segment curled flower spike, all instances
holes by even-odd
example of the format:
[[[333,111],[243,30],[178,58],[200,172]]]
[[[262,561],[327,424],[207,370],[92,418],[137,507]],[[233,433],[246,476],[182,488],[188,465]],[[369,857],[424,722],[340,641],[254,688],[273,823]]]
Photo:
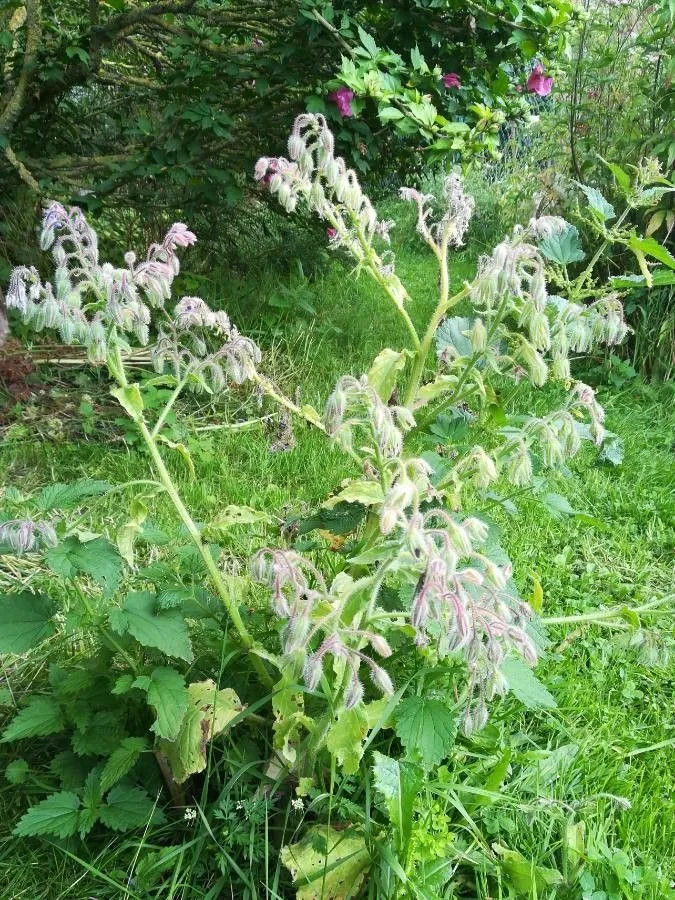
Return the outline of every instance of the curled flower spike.
[[[418,210],[417,230],[427,243],[440,247],[445,246],[462,246],[464,236],[468,228],[475,206],[475,200],[464,192],[461,179],[457,174],[453,173],[444,180],[443,196],[446,209],[441,219],[429,226],[429,220],[433,213],[431,205],[435,198],[429,194],[423,194],[412,188],[402,187],[399,192],[401,199],[416,203]]]
[[[49,522],[36,522],[30,518],[21,520],[12,520],[0,523],[0,545],[7,544],[16,554],[22,554],[36,549],[53,547],[57,545],[58,539],[53,525]]]

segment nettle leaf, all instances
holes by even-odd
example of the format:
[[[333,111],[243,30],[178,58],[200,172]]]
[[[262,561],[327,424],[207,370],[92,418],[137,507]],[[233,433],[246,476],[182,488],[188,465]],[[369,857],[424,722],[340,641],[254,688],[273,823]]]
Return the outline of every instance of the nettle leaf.
[[[52,696],[32,696],[29,700],[28,705],[18,713],[3,732],[0,741],[4,743],[21,739],[44,736],[60,733],[65,729],[65,720],[63,712],[60,706]]]
[[[390,821],[398,831],[398,850],[404,852],[409,843],[412,831],[414,803],[422,781],[420,769],[409,761],[393,759],[375,751],[373,755],[374,764],[373,769],[375,787],[382,795],[385,800]]]
[[[79,574],[89,575],[102,589],[106,597],[112,596],[119,586],[122,575],[122,560],[115,546],[105,538],[99,537],[83,543],[76,537],[69,537],[56,547],[49,549],[45,555],[46,562],[55,573],[66,578],[72,578]]]
[[[436,333],[436,352],[439,357],[446,351],[450,351],[451,357],[472,357],[473,351],[470,338],[464,333],[470,331],[473,327],[473,321],[466,317],[452,317],[444,319]]]
[[[193,774],[203,771],[207,763],[207,751],[209,740],[223,732],[228,725],[244,708],[236,693],[230,688],[218,690],[214,680],[208,680],[193,683],[188,686],[188,704],[176,741],[159,740],[158,749],[167,759],[176,783],[182,783]]]
[[[67,791],[83,788],[90,770],[95,760],[89,757],[81,757],[70,751],[61,751],[50,761],[49,770],[59,779],[61,788]]]
[[[184,678],[178,671],[167,667],[160,667],[153,670],[150,677],[150,683],[147,689],[147,697],[149,705],[155,709],[157,718],[150,729],[159,737],[174,741],[178,735],[184,715],[187,709],[189,697]]]
[[[370,506],[382,503],[384,499],[382,488],[378,482],[370,480],[359,479],[351,481],[337,494],[326,500],[322,505],[324,509],[334,509],[339,503],[359,503],[365,506]]]
[[[405,351],[399,352],[386,347],[378,355],[374,361],[367,375],[369,385],[376,390],[377,394],[384,403],[388,402],[395,387],[399,372],[405,367],[407,354]]]
[[[71,739],[72,750],[80,756],[107,756],[110,751],[110,747],[119,742],[126,734],[123,724],[115,712],[102,710],[95,713],[74,732]]]
[[[562,266],[583,260],[586,255],[581,246],[578,230],[575,226],[569,224],[565,231],[559,234],[555,234],[540,241],[538,245],[539,249],[547,259]]]
[[[604,197],[598,189],[576,182],[578,186],[586,196],[590,207],[604,221],[617,217],[614,207]]]
[[[0,596],[0,653],[22,654],[31,649],[54,633],[55,629],[51,619],[54,609],[54,605],[50,598],[40,594],[34,594],[28,591],[17,593],[10,593]]]
[[[13,785],[18,785],[24,783],[28,776],[30,769],[28,762],[24,759],[20,758],[10,762],[5,769],[5,777],[8,782]]]
[[[102,792],[100,784],[100,768],[96,767],[89,772],[87,777],[82,795],[82,806],[79,817],[78,828],[80,838],[84,838],[91,830],[98,820],[102,796]]]
[[[102,823],[112,830],[122,832],[147,825],[149,823],[157,825],[165,822],[165,817],[161,810],[157,809],[154,802],[147,792],[137,787],[121,784],[115,787],[108,793],[105,805],[101,806],[99,815]]]
[[[51,835],[61,838],[65,838],[73,835],[77,832],[79,821],[80,800],[76,793],[64,791],[51,795],[29,809],[20,820],[13,832],[16,836],[27,837],[45,835]]]
[[[112,628],[120,634],[129,633],[143,646],[155,648],[170,656],[180,658],[188,662],[192,661],[193,655],[186,622],[181,612],[175,609],[161,610],[156,613],[156,597],[152,592],[129,592],[122,607],[111,612],[110,619]]]
[[[103,480],[82,479],[69,483],[55,483],[48,486],[35,498],[36,507],[42,512],[67,509],[79,505],[82,501],[92,497],[104,495],[113,489],[113,485]]]
[[[555,699],[527,665],[518,657],[509,657],[501,663],[501,671],[508,683],[511,693],[525,706],[530,709],[552,709],[557,707]]]
[[[675,269],[675,258],[666,247],[659,243],[655,238],[651,237],[641,238],[635,233],[630,236],[629,247],[637,256],[638,252],[655,259],[671,269]]]
[[[457,730],[456,714],[440,700],[421,697],[411,697],[401,702],[396,712],[395,730],[406,750],[407,755],[413,758],[419,758],[426,769],[430,769],[440,763],[448,754],[454,743]]]
[[[107,760],[101,773],[100,780],[100,789],[104,793],[124,777],[133,767],[142,753],[149,749],[148,741],[142,737],[128,737],[123,739]]]
[[[296,900],[344,900],[357,896],[372,862],[363,836],[353,829],[339,831],[324,825],[316,825],[309,828],[300,842],[282,847],[281,861],[290,872],[296,887]]]

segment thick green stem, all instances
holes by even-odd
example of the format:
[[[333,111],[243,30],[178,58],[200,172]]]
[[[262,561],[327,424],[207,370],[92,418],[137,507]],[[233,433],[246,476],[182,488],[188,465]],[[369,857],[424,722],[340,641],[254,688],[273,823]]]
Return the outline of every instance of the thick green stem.
[[[568,616],[550,617],[545,617],[540,620],[544,625],[562,625],[600,622],[609,619],[622,619],[622,608],[618,609],[604,609],[589,613]],[[638,615],[651,612],[655,613],[668,611],[659,610],[655,609],[669,600],[669,598],[661,598],[639,606],[626,608],[626,611]]]

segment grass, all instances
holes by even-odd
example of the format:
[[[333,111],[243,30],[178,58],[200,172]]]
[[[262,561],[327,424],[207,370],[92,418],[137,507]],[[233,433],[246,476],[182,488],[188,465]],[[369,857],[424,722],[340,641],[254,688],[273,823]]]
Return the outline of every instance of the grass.
[[[663,880],[650,887],[650,878],[674,878],[675,810],[672,794],[675,746],[673,669],[666,657],[672,638],[671,620],[663,616],[649,637],[654,646],[630,646],[635,632],[586,626],[550,628],[551,647],[540,673],[557,700],[559,708],[547,713],[525,713],[513,699],[504,702],[493,719],[513,749],[512,775],[508,783],[508,803],[479,820],[487,840],[510,845],[543,865],[559,857],[566,826],[582,820],[590,859],[584,898],[662,898]],[[675,536],[674,417],[672,385],[657,389],[638,384],[621,392],[603,392],[608,427],[625,441],[625,460],[618,468],[597,464],[589,452],[578,458],[553,487],[586,516],[551,517],[539,503],[525,499],[514,518],[495,511],[523,595],[530,594],[535,574],[544,588],[544,615],[580,614],[605,604],[628,605],[674,592],[672,544]],[[184,497],[198,520],[207,521],[228,503],[243,503],[275,513],[282,509],[314,508],[353,467],[318,434],[299,424],[294,448],[287,452],[269,452],[275,436],[258,427],[243,435],[225,429],[203,432],[203,453],[196,453],[196,479],[174,464]],[[268,349],[268,364],[289,395],[301,384],[301,401],[321,407],[337,377],[347,370],[359,375],[383,346],[400,346],[406,338],[393,311],[366,278],[345,278],[342,268],[333,264],[312,286],[317,319],[298,323],[291,314],[273,333],[261,326],[255,337]],[[18,791],[0,779],[0,816],[6,833],[0,847],[0,897],[37,899],[140,896],[129,880],[136,858],[157,850],[163,842],[157,834],[72,845],[12,839],[8,832],[26,803]],[[147,460],[134,446],[100,440],[96,433],[57,443],[35,437],[35,430],[12,428],[0,449],[1,480],[24,490],[85,475],[117,482],[147,477]],[[232,282],[209,286],[244,331],[253,332],[261,321],[275,279],[262,277],[258,283]],[[226,896],[200,889],[201,855],[212,846],[203,834],[171,858],[162,897]],[[397,268],[414,299],[412,318],[423,322],[435,298],[435,274],[428,258],[409,245],[397,245]],[[119,502],[104,498],[92,505],[86,526],[101,531],[119,522]],[[520,394],[511,404],[550,404],[556,389],[548,389],[533,396]],[[458,284],[472,272],[472,259],[462,256],[453,275]],[[172,517],[160,503],[152,513],[161,525],[172,525]],[[17,750],[0,746],[0,773]],[[249,544],[241,537],[230,549],[244,556]],[[87,389],[100,396],[105,384],[91,381]],[[8,680],[26,677],[26,671],[3,673]],[[44,666],[47,660],[33,659],[30,664]]]

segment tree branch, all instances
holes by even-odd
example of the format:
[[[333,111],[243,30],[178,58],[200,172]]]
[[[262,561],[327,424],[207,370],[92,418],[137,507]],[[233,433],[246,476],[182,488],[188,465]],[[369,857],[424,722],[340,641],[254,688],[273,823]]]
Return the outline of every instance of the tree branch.
[[[22,70],[16,85],[0,115],[0,135],[7,135],[11,133],[12,129],[20,114],[24,104],[28,87],[34,70],[42,33],[40,0],[26,0],[26,40]]]

